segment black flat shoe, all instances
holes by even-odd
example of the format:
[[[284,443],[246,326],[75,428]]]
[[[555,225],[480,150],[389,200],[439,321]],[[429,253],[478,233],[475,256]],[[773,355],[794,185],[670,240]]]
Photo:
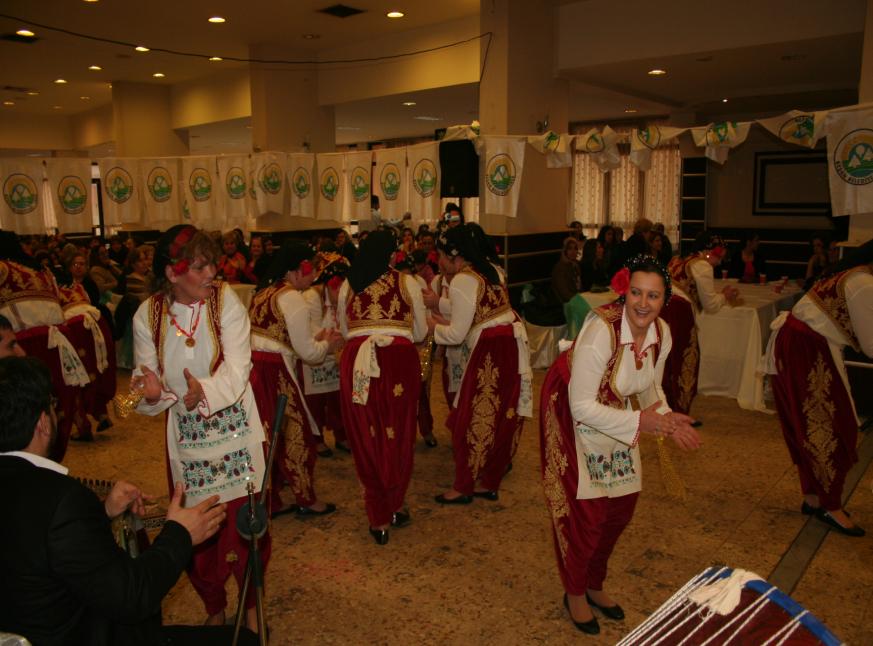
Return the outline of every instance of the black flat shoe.
[[[590,606],[599,610],[606,618],[619,621],[624,619],[625,615],[622,608],[617,604],[613,606],[607,607],[602,606],[593,601],[591,597],[586,592],[586,597],[587,601]]]
[[[407,511],[398,511],[393,514],[391,525],[392,527],[401,528],[406,526],[411,523],[411,514]]]
[[[565,592],[563,600],[564,605],[567,610],[571,620],[575,627],[581,632],[592,635],[596,635],[600,633],[600,627],[597,618],[595,617],[586,622],[579,622],[574,619],[570,610],[567,594]]]
[[[804,501],[801,506],[801,513],[805,515],[818,515],[821,511],[821,507],[814,507],[810,505]]]
[[[97,432],[103,432],[107,430],[114,425],[108,417],[101,420],[98,424],[96,428]]]
[[[333,456],[333,451],[329,448],[324,448],[326,449],[318,450],[316,454],[320,457],[324,458],[328,458]]]
[[[820,520],[832,528],[845,535],[852,537],[861,537],[866,535],[865,530],[858,526],[846,527],[842,525],[832,516],[826,510],[820,510],[817,516]]]
[[[487,490],[485,491],[474,491],[473,496],[477,498],[485,499],[491,501],[496,501],[499,499],[499,495],[498,491],[493,491]]]
[[[469,504],[473,501],[473,497],[468,495],[461,495],[457,497],[453,498],[446,498],[444,494],[440,494],[435,497],[435,501],[440,504],[447,505],[465,505]]]
[[[299,505],[293,504],[282,509],[275,511],[271,513],[271,520],[281,516],[293,513],[297,513],[300,509]]]
[[[430,448],[434,448],[438,446],[438,442],[435,437],[431,436],[430,437],[426,437],[424,440],[426,446]]]
[[[319,511],[306,507],[299,507],[296,511],[296,516],[300,518],[323,516],[336,512],[336,505],[332,503],[327,503],[324,509]]]
[[[378,545],[386,545],[389,540],[389,534],[388,530],[379,530],[370,528],[369,531],[370,534]]]
[[[351,449],[345,444],[341,442],[336,442],[334,447],[338,450],[343,452],[349,454],[351,453]]]

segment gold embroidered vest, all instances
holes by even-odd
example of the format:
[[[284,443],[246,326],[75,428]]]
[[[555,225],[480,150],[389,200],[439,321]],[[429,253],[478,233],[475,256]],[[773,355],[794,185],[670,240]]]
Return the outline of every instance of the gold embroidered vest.
[[[221,314],[223,307],[223,294],[222,283],[213,283],[210,289],[210,294],[203,307],[208,313],[207,319],[215,350],[213,356],[210,367],[210,375],[214,373],[223,360],[223,351],[221,343]],[[163,374],[163,342],[166,337],[167,328],[169,321],[169,309],[167,297],[162,293],[156,293],[148,298],[149,323],[157,356],[159,369]]]
[[[0,260],[0,305],[10,305],[22,300],[45,300],[59,303],[59,293],[54,277],[49,270],[36,270],[9,260]]]
[[[74,306],[81,305],[91,305],[90,299],[81,283],[74,283],[69,287],[60,286],[58,289],[59,293],[59,299],[62,309],[66,310]]]
[[[696,284],[688,268],[692,262],[707,262],[700,254],[693,254],[685,258],[677,256],[673,257],[668,264],[668,270],[672,282],[688,295],[696,309],[700,311],[702,308]]]
[[[390,269],[359,293],[353,294],[346,306],[346,313],[349,331],[371,328],[396,328],[413,332],[413,311],[411,301],[401,274],[394,269]]]
[[[483,276],[470,267],[466,267],[461,272],[475,277],[478,283],[476,301],[476,309],[471,327],[473,328],[511,310],[507,289],[499,283],[492,284]]]
[[[283,281],[278,282],[256,293],[253,298],[249,310],[249,316],[251,324],[251,333],[270,339],[286,347],[289,351],[293,350],[284,316],[279,307],[278,302],[278,296],[294,288]]]
[[[807,294],[812,300],[825,314],[841,332],[853,349],[860,352],[861,348],[852,326],[845,294],[845,283],[848,277],[855,273],[871,273],[869,266],[864,265],[841,272],[818,281],[811,287]]]

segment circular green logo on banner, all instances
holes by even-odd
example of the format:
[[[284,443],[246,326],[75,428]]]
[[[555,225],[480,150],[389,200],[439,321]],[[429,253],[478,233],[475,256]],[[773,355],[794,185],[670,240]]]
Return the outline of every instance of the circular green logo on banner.
[[[393,201],[397,199],[399,194],[401,182],[401,177],[399,167],[393,163],[386,163],[381,171],[380,184],[382,195],[387,201]]]
[[[81,179],[76,176],[66,176],[59,182],[57,191],[59,202],[63,211],[69,215],[77,215],[84,211],[88,196],[87,189]]]
[[[278,194],[282,187],[282,171],[280,166],[275,163],[269,163],[260,169],[258,178],[259,184],[263,191],[273,195]]]
[[[193,170],[189,177],[189,186],[194,200],[200,202],[210,200],[212,189],[212,181],[209,173],[206,169],[198,167]]]
[[[256,199],[256,185],[254,177],[254,171],[249,171],[249,182],[248,184],[249,194],[252,199]]]
[[[152,169],[147,178],[147,186],[151,195],[155,201],[161,203],[169,200],[172,193],[172,179],[168,170],[160,165]]]
[[[732,128],[735,130],[737,126],[736,122],[719,122],[708,127],[705,133],[705,141],[708,146],[716,146],[724,144],[728,142]]]
[[[309,171],[299,166],[294,172],[292,176],[292,188],[297,198],[304,199],[310,194],[311,186],[311,177]]]
[[[419,161],[414,167],[412,183],[415,190],[421,197],[426,198],[433,195],[437,186],[438,178],[436,167],[433,161],[426,158]]]
[[[500,196],[504,196],[508,194],[514,184],[516,177],[516,167],[511,157],[506,154],[498,154],[491,158],[488,163],[486,169],[486,185],[489,190],[496,195]]]
[[[32,178],[25,174],[16,173],[9,176],[4,183],[3,190],[5,200],[10,209],[16,214],[21,215],[27,214],[35,210],[38,204],[38,192],[36,184]]]
[[[546,134],[543,145],[545,151],[554,151],[557,149],[560,142],[560,136],[553,131],[550,131]]]
[[[637,130],[637,140],[649,149],[655,149],[660,144],[661,136],[660,129],[656,126],[649,126]]]
[[[320,180],[320,190],[323,197],[332,202],[336,197],[339,190],[339,177],[337,171],[332,167],[328,167],[321,173]]]
[[[129,200],[133,193],[133,182],[129,173],[124,169],[120,167],[113,167],[105,174],[103,183],[108,197],[116,203],[121,204]]]
[[[814,115],[807,114],[794,117],[790,119],[780,126],[779,132],[779,136],[782,140],[806,146],[812,145],[814,134]]]
[[[602,137],[597,133],[591,135],[588,139],[585,144],[586,151],[589,153],[598,153],[603,151],[605,147]]]
[[[833,161],[836,172],[842,180],[849,184],[859,186],[873,182],[873,129],[856,129],[846,134],[835,148]]]
[[[355,202],[361,202],[367,199],[370,193],[370,173],[362,167],[355,167],[350,174],[350,187],[352,192],[352,196]]]
[[[242,168],[238,167],[231,167],[227,172],[225,184],[228,195],[232,199],[241,199],[245,197],[247,187],[246,182],[245,174]]]

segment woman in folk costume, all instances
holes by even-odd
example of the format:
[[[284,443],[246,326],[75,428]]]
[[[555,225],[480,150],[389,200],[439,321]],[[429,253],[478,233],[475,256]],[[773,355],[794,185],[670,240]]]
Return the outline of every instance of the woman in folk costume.
[[[772,374],[772,387],[784,438],[793,461],[797,467],[804,499],[801,509],[803,514],[815,515],[833,528],[848,536],[864,536],[864,532],[842,508],[842,494],[846,474],[857,459],[858,422],[846,372],[842,351],[846,345],[873,358],[873,240],[869,240],[834,268],[833,272],[819,279],[789,313],[784,313],[773,323],[767,354],[768,373]]]
[[[324,430],[331,430],[335,436],[335,448],[346,453],[350,452],[341,415],[339,369],[335,352],[327,352],[322,363],[298,362],[298,380],[304,390],[304,396],[314,420],[322,435],[318,449],[320,457],[330,457],[333,453],[324,443]],[[346,257],[334,252],[318,252],[315,258],[315,278],[312,286],[303,294],[309,308],[309,322],[311,334],[316,335],[323,330],[339,332],[336,309],[339,290],[351,265]]]
[[[247,486],[251,481],[259,491],[265,472],[264,433],[249,380],[251,367],[250,326],[245,308],[228,284],[214,282],[218,249],[209,236],[190,225],[176,225],[159,238],[154,264],[157,290],[138,309],[133,320],[135,365],[131,386],[142,391],[143,397],[136,411],[150,416],[165,413],[168,472],[171,492],[177,482],[184,486],[186,506],[193,506],[216,493],[226,505],[229,520],[212,539],[196,547],[188,571],[191,582],[205,604],[210,626],[224,624],[226,603],[225,582],[232,573],[240,586],[243,580],[248,556],[248,542],[239,536],[233,521],[239,508],[247,501]],[[246,599],[248,627],[257,631],[254,593]],[[262,538],[261,556],[265,567],[270,555],[270,534]]]
[[[432,280],[428,289],[423,291],[423,299],[429,311],[439,315],[443,321],[447,323],[451,320],[451,302],[449,298],[450,283],[455,274],[454,263],[447,263],[445,267],[439,262],[439,255],[437,251],[437,260],[440,271]],[[437,345],[434,356],[442,358],[441,382],[446,404],[451,409],[455,394],[459,385],[462,371],[459,345],[450,349]]]
[[[541,391],[540,412],[541,456],[544,487],[551,518],[558,569],[565,590],[564,603],[575,626],[581,631],[597,635],[600,627],[590,607],[598,607],[608,619],[623,619],[623,611],[603,588],[608,560],[620,535],[631,519],[641,486],[639,434],[668,435],[682,448],[697,448],[701,442],[688,416],[670,411],[661,388],[662,371],[671,349],[670,329],[658,316],[670,294],[670,281],[664,268],[651,257],[637,256],[613,278],[612,286],[621,298],[592,311],[571,348],[560,355],[547,374]],[[638,412],[631,409],[630,398],[637,396],[650,405]]]
[[[474,234],[467,224],[448,229],[438,241],[441,271],[456,272],[450,284],[451,322],[446,321],[437,314],[431,314],[429,325],[438,344],[459,348],[462,364],[460,383],[447,422],[452,434],[455,469],[454,488],[435,497],[440,504],[469,504],[475,496],[497,501],[500,483],[510,463],[524,417],[531,417],[531,373],[528,360],[529,354],[524,327],[511,308],[507,291],[494,267],[481,254]]]
[[[422,343],[415,345],[420,358],[422,385],[419,398],[418,409],[418,424],[419,432],[428,448],[434,448],[439,445],[433,433],[433,418],[430,405],[430,397],[431,369],[433,357],[433,337],[429,333]],[[409,254],[401,249],[393,253],[391,265],[402,274],[413,276],[423,293],[428,288],[426,280],[416,273],[417,259],[420,264],[425,262],[425,253],[418,249]]]
[[[340,376],[342,414],[357,473],[363,489],[371,536],[381,546],[388,542],[390,526],[404,526],[411,519],[404,509],[404,498],[412,473],[417,406],[421,381],[419,358],[413,343],[422,341],[427,332],[427,318],[419,287],[412,276],[405,276],[388,266],[395,244],[394,235],[385,231],[375,231],[362,244],[349,270],[348,279],[340,289],[337,308],[340,328],[347,340],[341,359]]]
[[[739,291],[731,285],[725,286],[720,294],[716,292],[714,286],[714,268],[720,265],[725,256],[726,248],[720,237],[703,231],[696,239],[695,252],[684,258],[677,256],[671,259],[668,268],[672,282],[672,296],[661,311],[661,317],[669,326],[674,347],[666,360],[662,385],[667,403],[673,411],[688,414],[697,391],[697,386],[700,358],[696,317],[701,312],[716,313],[726,304],[735,304]]]
[[[298,376],[297,361],[319,363],[342,343],[339,333],[327,333],[321,330],[313,334],[309,325],[309,307],[304,295],[315,277],[311,260],[314,254],[309,246],[301,242],[288,242],[274,255],[269,272],[270,285],[254,294],[250,308],[252,360],[251,382],[262,424],[269,433],[276,430],[268,427],[272,422],[279,393],[287,396],[284,425],[279,431],[271,499],[273,504],[272,517],[292,512],[299,517],[327,515],[337,510],[335,505],[319,501],[315,493],[314,476],[319,429],[308,410]],[[279,493],[283,481],[288,482],[295,498],[294,504],[283,506]]]

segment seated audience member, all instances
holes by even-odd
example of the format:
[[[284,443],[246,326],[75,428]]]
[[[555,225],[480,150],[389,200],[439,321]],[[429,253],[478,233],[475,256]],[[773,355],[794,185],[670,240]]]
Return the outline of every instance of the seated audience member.
[[[129,253],[130,260],[131,272],[127,277],[126,284],[125,295],[131,297],[141,304],[151,293],[151,258],[145,246],[139,246]]]
[[[413,230],[407,226],[402,229],[399,248],[399,249],[410,255],[415,248],[415,236]]]
[[[271,258],[267,257],[265,252],[263,236],[257,235],[253,235],[250,241],[250,258],[247,265],[247,273],[255,277],[257,285],[265,278],[268,271]]]
[[[110,238],[110,246],[108,252],[109,258],[120,267],[126,266],[127,257],[129,250],[124,246],[123,241],[120,235],[115,235]]]
[[[45,365],[31,357],[0,358],[0,404],[4,413],[4,424],[0,428],[0,502],[8,516],[0,537],[0,570],[5,578],[0,589],[0,629],[26,637],[35,645],[183,644],[230,643],[233,627],[161,626],[161,600],[172,589],[191,557],[193,547],[209,539],[226,519],[226,507],[214,496],[193,507],[184,509],[182,486],[178,485],[168,508],[166,523],[153,545],[134,560],[116,544],[109,521],[128,510],[142,515],[147,498],[136,486],[119,480],[102,504],[94,493],[68,475],[66,468],[48,458],[57,431],[50,376]],[[241,643],[257,643],[247,631]]]
[[[652,231],[651,238],[649,244],[649,254],[655,258],[666,268],[672,256],[672,249],[669,241],[663,233]]]
[[[740,238],[738,249],[733,255],[729,269],[729,277],[737,278],[744,283],[757,283],[761,274],[766,274],[766,261],[758,249],[760,240],[758,235],[754,233],[745,233]]]
[[[247,267],[248,262],[245,257],[238,249],[238,237],[235,231],[231,231],[222,236],[222,242],[223,254],[220,258],[217,267],[218,276],[222,278],[227,282],[232,284],[241,283],[255,283],[257,280],[254,274],[249,274]]]
[[[567,302],[581,291],[581,277],[579,264],[576,260],[579,248],[579,243],[574,237],[567,237],[563,244],[562,254],[552,270],[551,279],[552,290],[562,304]]]
[[[582,292],[590,291],[594,288],[601,290],[607,289],[610,281],[608,261],[604,244],[598,239],[590,239],[585,242],[580,264],[581,274]]]
[[[108,292],[114,291],[118,288],[121,275],[121,270],[112,264],[107,251],[104,246],[98,246],[91,249],[90,254],[90,267],[89,274],[97,286],[99,293],[103,296]]]
[[[9,356],[25,356],[24,350],[18,343],[17,338],[10,322],[5,316],[0,315],[0,359]]]
[[[807,264],[804,287],[808,288],[831,264],[824,237],[820,236],[814,236],[811,241],[812,255]]]
[[[357,250],[354,244],[349,237],[348,232],[344,229],[340,229],[335,237],[335,244],[339,254],[346,258],[347,260],[352,261],[356,254]]]

